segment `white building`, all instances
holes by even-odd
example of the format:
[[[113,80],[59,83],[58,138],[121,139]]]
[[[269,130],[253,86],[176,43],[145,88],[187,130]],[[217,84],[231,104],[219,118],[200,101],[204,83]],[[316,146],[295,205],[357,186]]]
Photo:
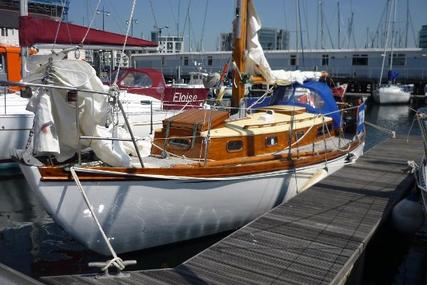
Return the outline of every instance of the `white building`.
[[[158,31],[153,31],[151,34],[151,41],[156,42],[158,43],[158,47],[157,52],[162,53],[180,53],[184,52],[184,38],[181,36],[162,36],[160,32]]]

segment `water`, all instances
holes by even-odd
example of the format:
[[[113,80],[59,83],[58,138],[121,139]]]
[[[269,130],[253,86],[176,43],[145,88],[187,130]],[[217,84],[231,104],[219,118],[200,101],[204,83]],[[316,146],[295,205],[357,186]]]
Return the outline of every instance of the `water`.
[[[107,258],[87,250],[55,224],[33,195],[26,182],[16,169],[7,172],[1,169],[0,182],[0,262],[26,274],[35,277],[51,275],[86,273],[96,272],[96,269],[88,268],[87,263],[93,261],[103,261]],[[124,259],[138,259],[138,265],[126,268],[130,270],[172,267],[181,263],[224,237],[230,233],[225,233],[182,243],[120,255]],[[366,120],[370,122],[395,131],[398,137],[406,137],[413,125],[411,135],[419,135],[419,130],[414,118],[414,113],[409,106],[380,106],[372,104],[368,104]],[[366,141],[366,149],[370,148],[376,144],[390,137],[390,135],[375,129],[368,127],[368,133]],[[411,107],[417,108],[423,105],[422,101]]]

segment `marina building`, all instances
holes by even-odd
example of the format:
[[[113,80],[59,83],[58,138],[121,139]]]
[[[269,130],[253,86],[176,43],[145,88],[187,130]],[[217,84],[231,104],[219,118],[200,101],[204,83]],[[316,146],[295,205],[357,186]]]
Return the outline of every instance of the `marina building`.
[[[260,43],[264,50],[285,50],[289,49],[290,33],[286,30],[274,28],[261,28],[258,34]],[[220,33],[220,40],[219,51],[232,51],[233,40],[232,33]]]
[[[158,43],[157,51],[160,53],[180,53],[184,52],[184,38],[181,36],[162,36],[160,32],[161,31],[154,31],[152,32],[151,33],[151,41]]]
[[[419,47],[422,48],[427,48],[427,25],[423,25],[419,33]]]
[[[339,49],[305,50],[304,52],[293,50],[268,50],[264,52],[270,65],[273,69],[317,71],[323,70],[329,72],[333,78],[356,78],[360,80],[366,80],[378,82],[380,75],[384,49],[371,48],[369,49]],[[225,64],[230,63],[231,51],[217,51],[215,52],[186,52],[179,54],[149,54],[131,55],[131,66],[142,67],[151,67],[162,71],[167,78],[172,78],[177,76],[178,72],[185,75],[192,71],[196,71],[193,62],[200,63],[197,65],[207,72],[221,72]],[[400,74],[399,79],[407,81],[421,80],[426,82],[427,78],[427,50],[419,48],[399,48],[394,50],[393,63],[393,69],[397,70]],[[386,60],[385,70],[388,70],[388,65],[390,60]]]

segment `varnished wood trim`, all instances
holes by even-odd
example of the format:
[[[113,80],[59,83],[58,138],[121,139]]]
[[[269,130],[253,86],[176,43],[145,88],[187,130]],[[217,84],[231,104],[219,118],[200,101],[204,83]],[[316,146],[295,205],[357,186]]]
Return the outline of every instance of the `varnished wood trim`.
[[[300,153],[298,157],[289,158],[286,154],[257,156],[244,159],[234,159],[218,162],[210,162],[205,166],[201,163],[197,163],[190,165],[184,165],[171,168],[131,168],[109,167],[94,167],[89,169],[119,172],[133,174],[150,175],[165,176],[165,180],[170,176],[206,178],[228,177],[266,173],[304,167],[317,164],[326,161],[330,161],[345,155],[347,152],[336,150],[329,152],[321,152],[314,154],[310,152]],[[39,168],[42,181],[72,181],[71,174],[61,167],[46,166]],[[79,173],[79,179],[82,181],[113,181],[136,180],[152,180],[151,178],[139,177],[132,177],[124,175],[109,175],[86,173]],[[356,141],[352,143],[349,151],[356,149],[362,142]]]

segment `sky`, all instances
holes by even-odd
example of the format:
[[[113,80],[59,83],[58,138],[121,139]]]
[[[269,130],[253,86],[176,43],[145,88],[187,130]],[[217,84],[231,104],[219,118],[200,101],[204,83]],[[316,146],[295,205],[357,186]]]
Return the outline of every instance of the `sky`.
[[[366,46],[382,47],[376,31],[383,31],[382,27],[386,21],[383,16],[387,0],[254,0],[255,6],[261,19],[263,27],[283,28],[290,31],[290,48],[295,48],[297,33],[301,39],[305,49],[320,47],[329,48],[338,47],[338,1],[340,6],[340,48],[362,48]],[[205,51],[212,51],[217,50],[220,33],[230,32],[234,15],[235,0],[136,0],[133,29],[133,36],[150,39],[150,33],[156,26],[162,28],[162,35],[176,35],[178,30],[185,37],[185,51],[189,50],[189,41],[191,41],[191,49],[194,51],[200,48]],[[126,23],[130,16],[133,0],[70,0],[69,21],[74,23],[88,25],[93,18],[93,28],[102,29],[102,13],[94,13],[98,4],[99,10],[108,11],[104,17],[105,30],[124,34],[127,28]],[[396,30],[396,46],[404,47],[406,40],[406,23],[409,22],[409,26],[407,39],[408,47],[415,47],[418,33],[422,25],[427,25],[427,0],[400,0],[397,5]],[[321,35],[318,2],[323,2],[323,38]],[[299,2],[301,24],[297,24],[297,2]],[[409,17],[407,17],[407,1],[409,5]],[[353,12],[353,25],[349,24]]]

